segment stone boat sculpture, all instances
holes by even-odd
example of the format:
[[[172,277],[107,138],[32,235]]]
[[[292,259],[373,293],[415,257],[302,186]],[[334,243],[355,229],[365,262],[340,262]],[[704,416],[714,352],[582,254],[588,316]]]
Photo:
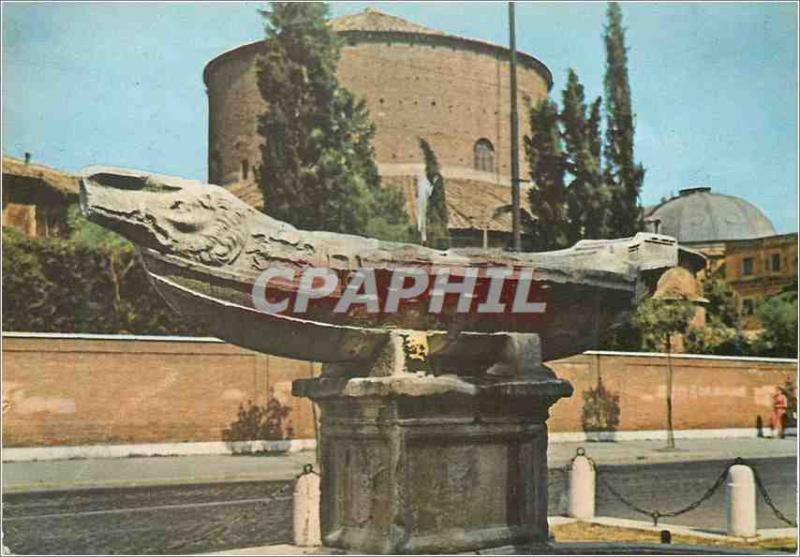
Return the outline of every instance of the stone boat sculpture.
[[[322,474],[321,532],[323,545],[364,553],[434,553],[474,551],[531,551],[547,541],[547,418],[550,405],[573,392],[570,383],[555,376],[542,361],[574,354],[594,346],[601,331],[612,326],[654,287],[661,274],[679,263],[679,247],[673,238],[644,233],[628,239],[583,241],[569,249],[542,253],[511,253],[497,250],[455,249],[444,251],[341,234],[303,231],[258,212],[218,186],[137,171],[95,167],[83,171],[80,203],[87,217],[135,242],[155,288],[175,310],[203,324],[210,333],[235,344],[266,353],[323,363],[321,377],[294,380],[293,394],[313,399],[322,409],[320,441]]]
[[[540,253],[516,253],[497,250],[466,249],[436,250],[416,245],[385,242],[356,236],[313,231],[302,231],[259,212],[220,187],[179,178],[121,169],[92,167],[82,172],[81,205],[88,218],[121,234],[139,247],[145,265],[156,289],[174,309],[203,323],[213,335],[260,352],[314,361],[356,365],[371,361],[391,330],[425,331],[431,338],[433,352],[443,352],[459,342],[482,352],[496,331],[538,334],[544,359],[563,357],[593,347],[600,332],[615,324],[652,286],[663,271],[678,264],[678,247],[674,238],[644,233],[628,239],[582,241],[569,249]],[[447,268],[451,282],[461,282],[470,271],[475,275],[471,307],[459,311],[457,295],[444,294],[439,312],[429,311],[436,272]],[[345,312],[334,311],[352,275],[365,267],[374,273],[377,296],[376,305],[352,304]],[[393,311],[385,311],[393,273],[401,270],[413,279],[416,272],[428,275],[428,288],[414,297],[398,299]],[[319,288],[307,299],[302,312],[297,312],[296,297],[324,277],[302,280],[303,272],[311,268],[330,269],[341,279],[332,291],[319,298]],[[265,285],[264,300],[286,300],[286,309],[278,314],[259,310],[253,295],[254,285],[266,269],[283,269]],[[476,309],[489,298],[493,269],[508,269],[498,299],[504,309],[480,312]],[[523,285],[527,294],[527,312],[513,312],[513,296]]]

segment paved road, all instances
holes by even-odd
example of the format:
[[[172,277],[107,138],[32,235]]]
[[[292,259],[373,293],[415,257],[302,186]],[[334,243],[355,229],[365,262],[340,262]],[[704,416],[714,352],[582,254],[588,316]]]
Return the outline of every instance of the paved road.
[[[4,542],[15,554],[156,554],[183,554],[216,551],[232,548],[291,542],[291,483],[282,482],[243,482],[153,487],[77,490],[50,492],[5,494],[4,499]]]
[[[710,461],[667,463],[648,465],[599,466],[600,473],[618,493],[642,509],[666,512],[680,509],[695,501],[711,486],[730,461]],[[777,507],[791,520],[796,520],[797,494],[796,457],[756,459],[749,460],[758,472],[768,493]],[[724,484],[711,498],[696,509],[678,517],[668,517],[661,519],[663,523],[688,526],[712,530],[723,530],[725,526]],[[639,520],[650,520],[648,516],[632,511],[615,497],[598,481],[596,507],[596,515]],[[566,473],[557,469],[550,471],[550,515],[565,514],[567,508]],[[789,526],[776,518],[766,505],[761,497],[757,495],[757,520],[759,528],[785,528]]]
[[[212,484],[8,493],[4,497],[4,540],[13,553],[72,554],[169,553],[186,554],[291,542],[291,494],[288,481],[276,482],[224,482]],[[624,495],[643,507],[670,510],[681,507],[698,497],[714,480],[728,461],[705,461],[646,465],[605,466],[608,481]],[[793,519],[797,491],[795,458],[773,458],[754,461],[769,492],[779,507]],[[721,489],[712,499],[698,509],[681,517],[668,519],[670,523],[717,529],[724,525],[723,493]],[[644,517],[628,510],[602,489],[598,489],[598,515],[640,519]],[[564,472],[555,468],[551,473],[551,495],[550,514],[562,514],[566,508]],[[760,502],[759,528],[783,527]]]

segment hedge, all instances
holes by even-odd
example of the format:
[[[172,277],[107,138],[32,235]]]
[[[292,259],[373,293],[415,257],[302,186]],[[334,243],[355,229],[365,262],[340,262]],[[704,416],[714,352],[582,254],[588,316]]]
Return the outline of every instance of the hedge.
[[[95,243],[55,238],[30,238],[12,229],[3,228],[3,244],[2,265],[3,331],[169,335],[204,335],[202,329],[183,320],[169,308],[152,287],[133,247],[120,241]]]

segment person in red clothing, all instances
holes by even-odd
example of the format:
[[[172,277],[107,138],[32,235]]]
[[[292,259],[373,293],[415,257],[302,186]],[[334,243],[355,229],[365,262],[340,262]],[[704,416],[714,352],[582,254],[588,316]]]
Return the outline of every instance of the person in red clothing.
[[[776,386],[773,396],[773,403],[772,424],[774,435],[775,437],[784,438],[784,426],[788,402],[786,396],[781,388]]]

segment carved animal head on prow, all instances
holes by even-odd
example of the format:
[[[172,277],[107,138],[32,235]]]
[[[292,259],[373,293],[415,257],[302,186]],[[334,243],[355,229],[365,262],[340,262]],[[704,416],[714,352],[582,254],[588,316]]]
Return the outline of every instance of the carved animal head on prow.
[[[82,171],[80,200],[82,211],[89,219],[122,235],[137,245],[211,266],[220,266],[233,262],[242,250],[247,233],[247,216],[254,210],[220,187],[195,181],[116,168],[91,167]]]

